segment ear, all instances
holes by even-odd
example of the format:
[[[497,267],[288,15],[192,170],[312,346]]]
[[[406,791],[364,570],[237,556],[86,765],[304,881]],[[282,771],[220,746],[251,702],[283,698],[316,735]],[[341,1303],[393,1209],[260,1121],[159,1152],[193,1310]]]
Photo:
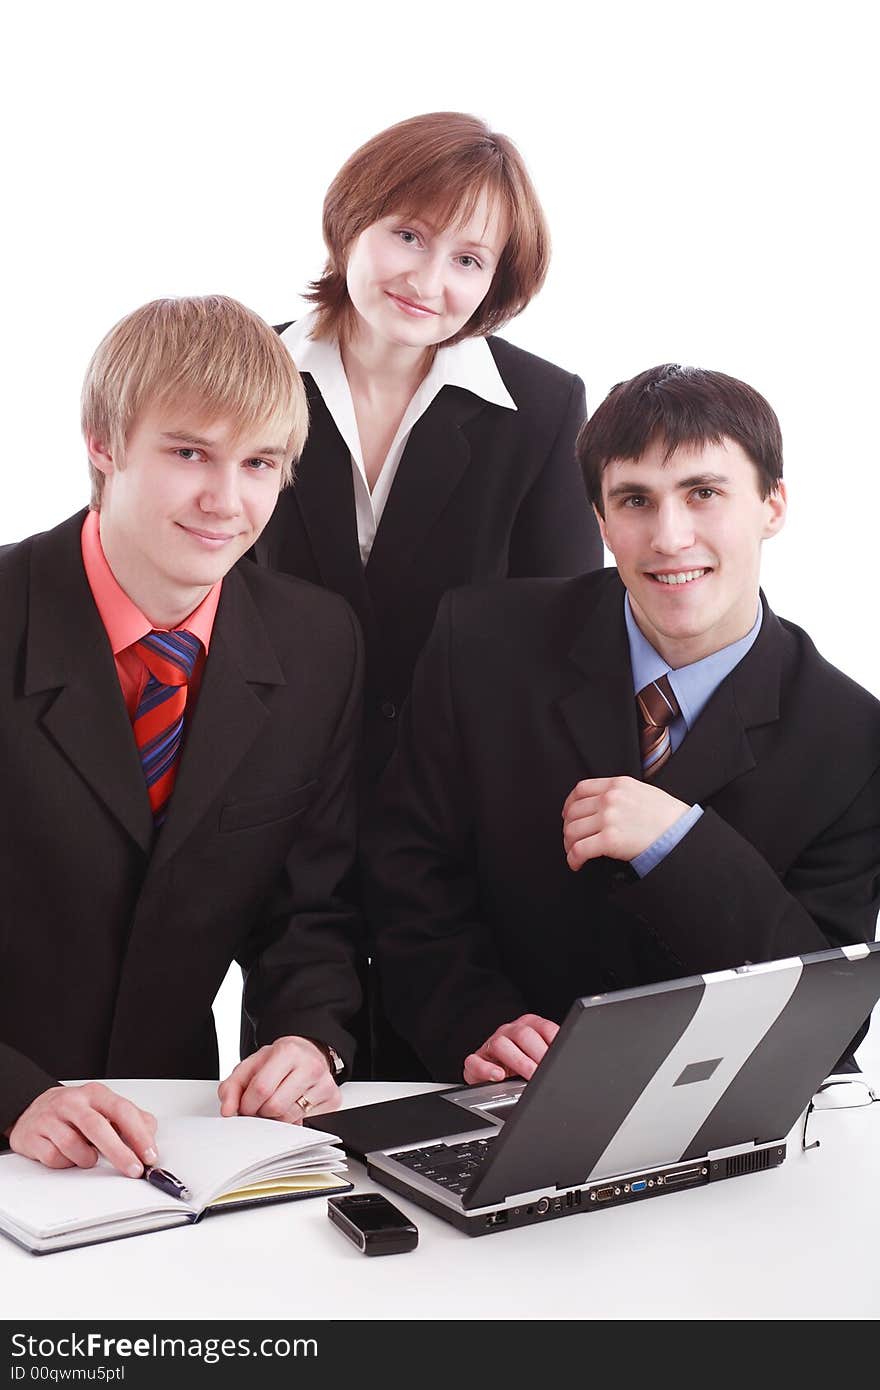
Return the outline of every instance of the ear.
[[[111,476],[117,469],[110,447],[100,442],[95,435],[88,433],[86,437],[86,442],[88,457],[93,466],[107,477]]]
[[[763,539],[770,538],[781,530],[785,522],[787,507],[787,495],[784,481],[780,480],[773,492],[771,492],[765,500],[766,515]]]
[[[613,551],[608,539],[607,529],[605,520],[597,506],[593,503],[593,509],[598,525],[602,541],[604,545],[609,551]]]

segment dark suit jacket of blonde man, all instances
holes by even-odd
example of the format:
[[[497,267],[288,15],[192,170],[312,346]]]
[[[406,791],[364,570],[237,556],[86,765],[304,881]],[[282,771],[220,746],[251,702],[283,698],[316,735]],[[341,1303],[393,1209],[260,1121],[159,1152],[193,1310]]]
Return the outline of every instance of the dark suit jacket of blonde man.
[[[665,859],[640,880],[628,864],[600,857],[572,874],[562,846],[561,808],[577,778],[642,775],[621,578],[612,570],[569,580],[524,580],[455,591],[444,600],[420,666],[365,846],[383,992],[389,1018],[438,1080],[461,1080],[463,1062],[501,1025],[529,1011],[559,1022],[576,996],[874,939],[880,893],[880,703],[824,660],[801,629],[777,618],[767,606],[755,644],[722,684],[654,782],[677,799],[702,805],[705,813]]]
[[[216,1077],[218,1060],[211,1004],[233,958],[242,964],[252,1049],[290,1033],[321,1040],[351,1063],[353,1046],[347,1025],[360,1003],[352,964],[355,917],[346,890],[355,844],[353,765],[362,679],[362,645],[355,617],[341,598],[244,563],[225,576],[209,652],[167,819],[155,841],[144,777],[109,644],[85,575],[80,551],[81,514],[0,554],[0,741],[4,779],[0,836],[0,1131],[60,1077]]]

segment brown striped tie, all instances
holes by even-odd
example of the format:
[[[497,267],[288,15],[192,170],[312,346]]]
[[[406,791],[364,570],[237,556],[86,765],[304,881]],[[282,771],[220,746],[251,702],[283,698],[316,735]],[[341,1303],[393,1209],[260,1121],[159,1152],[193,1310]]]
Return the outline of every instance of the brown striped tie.
[[[638,714],[640,746],[644,776],[649,779],[655,776],[671,755],[670,725],[681,712],[667,676],[663,675],[659,680],[650,683],[637,693],[636,700]]]

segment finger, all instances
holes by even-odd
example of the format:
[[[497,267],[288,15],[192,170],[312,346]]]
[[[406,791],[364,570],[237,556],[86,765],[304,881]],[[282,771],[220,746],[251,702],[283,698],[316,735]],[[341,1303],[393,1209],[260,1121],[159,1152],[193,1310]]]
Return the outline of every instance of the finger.
[[[157,1120],[153,1114],[142,1109],[118,1094],[110,1092],[110,1101],[105,1105],[97,1106],[106,1116],[123,1141],[143,1163],[154,1163],[158,1157],[155,1145],[155,1136],[157,1128]]]
[[[54,1143],[46,1136],[21,1127],[14,1127],[9,1136],[10,1149],[21,1156],[32,1160],[49,1168],[60,1169],[75,1166],[58,1149]]]
[[[141,1177],[143,1173],[143,1164],[136,1152],[127,1145],[107,1118],[102,1114],[90,1107],[73,1121],[86,1139],[122,1174],[133,1178]]]
[[[267,1049],[261,1060],[261,1064],[253,1073],[239,1101],[239,1115],[258,1115],[261,1108],[270,1099],[291,1070],[291,1059],[284,1052]]]
[[[506,1040],[518,1048],[520,1052],[536,1064],[541,1061],[546,1053],[548,1044],[543,1037],[535,1028],[529,1024],[519,1026],[516,1031],[508,1034]]]
[[[325,1068],[323,1075],[303,1089],[300,1082],[291,1082],[289,1077],[259,1113],[261,1117],[279,1120],[288,1123],[299,1124],[309,1115],[324,1112],[338,1108],[341,1103],[340,1090]],[[300,1103],[303,1099],[309,1102],[305,1109]]]
[[[262,1059],[260,1055],[262,1048],[256,1053],[252,1054],[240,1062],[231,1073],[218,1087],[218,1095],[221,1101],[221,1116],[238,1115],[242,1096],[251,1078],[260,1067]]]
[[[272,1094],[261,1106],[258,1113],[260,1117],[281,1120],[290,1123],[299,1123],[313,1106],[316,1078],[308,1066],[300,1066],[289,1072]],[[305,1110],[298,1102],[303,1098],[308,1099],[309,1103]]]
[[[578,798],[567,802],[562,814],[563,823],[567,824],[579,818],[596,814],[601,810],[603,803],[603,797],[590,797]]]
[[[340,1088],[335,1082],[332,1077],[328,1077],[327,1083],[320,1086],[317,1098],[313,1104],[311,1113],[326,1113],[340,1109],[342,1100]]]
[[[541,1050],[539,1057],[535,1058],[510,1037],[502,1036],[493,1039],[491,1043],[491,1057],[511,1075],[521,1076],[528,1081],[536,1069],[537,1063],[546,1050],[546,1045],[535,1033],[534,1037]]]
[[[552,1020],[536,1015],[526,1015],[525,1020],[529,1026],[540,1035],[548,1046],[554,1041],[559,1031],[559,1024]]]
[[[479,1053],[470,1054],[465,1060],[463,1074],[464,1081],[470,1085],[493,1081],[503,1081],[508,1073],[491,1059],[483,1056]]]
[[[588,861],[603,857],[606,853],[606,840],[603,832],[597,832],[592,835],[576,841],[566,853],[566,858],[569,868],[576,872]]]
[[[601,814],[598,813],[564,822],[563,833],[563,841],[567,852],[578,840],[585,839],[597,833],[602,827],[603,822]]]
[[[574,787],[567,797],[563,807],[563,815],[573,801],[585,798],[596,798],[602,795],[613,779],[609,778],[582,779]]]
[[[70,1164],[82,1168],[90,1168],[95,1166],[98,1161],[98,1152],[82,1135],[74,1126],[63,1122],[58,1122],[53,1126],[51,1139],[59,1153],[69,1160]]]

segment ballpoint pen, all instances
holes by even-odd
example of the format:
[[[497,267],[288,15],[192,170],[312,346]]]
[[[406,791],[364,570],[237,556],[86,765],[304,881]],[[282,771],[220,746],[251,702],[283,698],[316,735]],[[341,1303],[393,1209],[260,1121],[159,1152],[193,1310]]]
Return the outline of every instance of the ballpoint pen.
[[[176,1177],[166,1169],[156,1166],[145,1165],[142,1177],[163,1192],[182,1201],[188,1200],[191,1195],[190,1190]]]

